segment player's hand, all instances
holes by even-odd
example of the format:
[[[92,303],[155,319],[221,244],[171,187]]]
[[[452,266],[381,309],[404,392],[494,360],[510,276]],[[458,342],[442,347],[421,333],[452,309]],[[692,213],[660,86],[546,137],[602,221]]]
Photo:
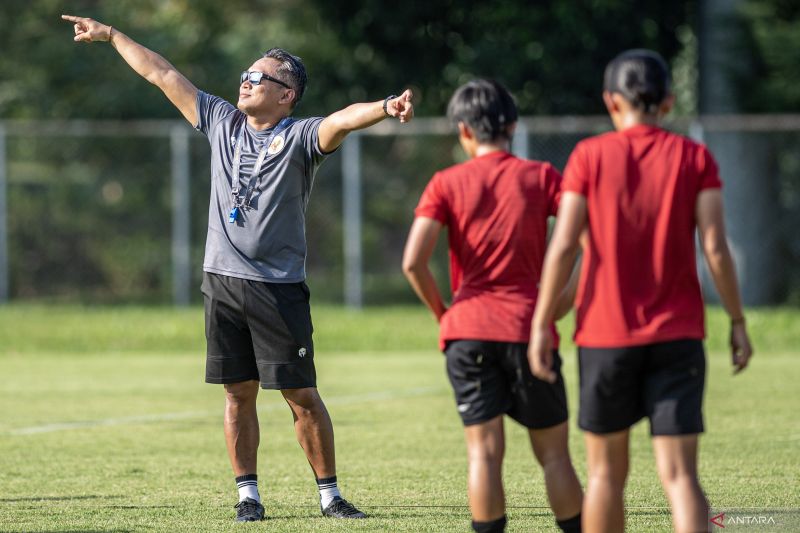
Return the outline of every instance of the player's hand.
[[[108,41],[111,35],[112,27],[101,23],[90,18],[71,16],[73,15],[62,15],[62,19],[74,23],[75,42],[91,42]]]
[[[747,367],[749,361],[753,354],[753,350],[744,323],[732,324],[730,336],[730,341],[732,357],[732,363],[734,367],[734,374],[737,374]]]
[[[552,369],[553,360],[552,353],[552,339],[550,329],[546,328],[532,331],[531,339],[528,348],[528,357],[531,373],[536,377],[549,383],[555,383],[557,378],[556,374]]]
[[[410,121],[414,115],[412,102],[413,94],[411,90],[407,89],[398,97],[387,102],[387,113],[391,116],[399,119],[402,124]]]

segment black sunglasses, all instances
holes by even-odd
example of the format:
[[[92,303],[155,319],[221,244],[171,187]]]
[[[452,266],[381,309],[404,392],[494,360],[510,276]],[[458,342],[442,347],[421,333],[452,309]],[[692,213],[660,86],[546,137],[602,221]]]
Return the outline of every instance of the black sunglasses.
[[[256,71],[243,71],[240,76],[240,85],[246,81],[248,81],[253,85],[257,85],[261,84],[262,80],[266,80],[271,81],[284,87],[288,89],[292,88],[286,83],[280,80],[270,76],[262,72]]]

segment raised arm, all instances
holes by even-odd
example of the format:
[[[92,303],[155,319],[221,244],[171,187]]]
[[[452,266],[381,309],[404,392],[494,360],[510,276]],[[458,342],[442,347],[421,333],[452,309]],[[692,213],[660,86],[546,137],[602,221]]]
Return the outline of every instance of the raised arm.
[[[424,217],[417,217],[412,225],[403,256],[403,272],[417,295],[433,313],[438,322],[447,310],[435,280],[429,268],[429,261],[435,247],[442,224],[436,220]]]
[[[135,71],[151,83],[159,87],[192,126],[197,124],[197,115],[196,106],[197,88],[166,60],[158,54],[137,43],[117,29],[89,18],[66,15],[62,15],[62,19],[74,23],[75,42],[91,42],[108,41],[131,67]]]
[[[392,99],[368,103],[359,103],[351,105],[326,117],[319,126],[318,137],[321,150],[326,153],[331,152],[340,146],[347,134],[353,131],[365,128],[373,125],[388,117],[399,118],[402,123],[410,121],[413,117],[413,106],[412,102],[413,94],[410,90],[406,90],[403,94]],[[384,112],[384,101],[386,104]]]
[[[732,362],[736,372],[743,370],[747,365],[752,354],[752,349],[747,332],[734,264],[727,242],[724,224],[722,194],[719,189],[706,189],[699,193],[696,206],[696,220],[704,254],[712,277],[723,304],[731,319],[731,328],[730,341],[732,352]]]

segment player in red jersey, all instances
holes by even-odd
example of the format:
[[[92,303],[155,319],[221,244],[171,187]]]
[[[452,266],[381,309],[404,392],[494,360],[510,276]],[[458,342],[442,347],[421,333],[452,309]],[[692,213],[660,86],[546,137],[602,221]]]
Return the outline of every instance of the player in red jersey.
[[[519,159],[509,152],[509,143],[518,115],[511,95],[496,81],[474,80],[457,89],[450,102],[447,115],[458,125],[459,140],[470,160],[436,173],[422,195],[404,252],[403,271],[421,300],[431,309],[441,326],[441,344],[446,356],[448,373],[465,429],[469,464],[468,494],[475,532],[503,531],[506,522],[504,493],[501,476],[504,447],[503,414],[507,414],[528,429],[534,454],[543,468],[548,497],[559,527],[564,531],[579,532],[582,491],[569,457],[566,395],[560,371],[561,361],[557,351],[552,351],[550,369],[557,378],[552,384],[532,377],[526,356],[530,327],[545,247],[548,217],[556,215],[561,177],[549,163]],[[447,310],[428,264],[441,229],[446,226],[448,233],[453,303]],[[561,298],[564,313],[571,304],[569,297]]]
[[[617,131],[581,141],[571,155],[564,174],[563,193],[554,234],[545,259],[542,283],[533,321],[529,357],[534,375],[552,382],[558,378],[550,369],[551,323],[558,309],[560,289],[567,279],[582,231],[587,231],[578,296],[576,339],[579,349],[581,383],[579,425],[584,431],[590,477],[582,513],[584,531],[622,531],[624,527],[623,489],[627,475],[630,426],[648,416],[659,475],[673,512],[673,522],[676,532],[708,531],[708,504],[697,478],[698,435],[703,431],[702,402],[705,371],[703,301],[696,270],[694,232],[699,231],[706,262],[731,321],[732,362],[737,372],[746,367],[752,352],[746,328],[733,261],[726,242],[718,167],[706,147],[658,127],[659,120],[671,109],[674,99],[669,90],[670,78],[666,64],[659,54],[645,50],[631,50],[615,58],[606,68],[603,98]]]

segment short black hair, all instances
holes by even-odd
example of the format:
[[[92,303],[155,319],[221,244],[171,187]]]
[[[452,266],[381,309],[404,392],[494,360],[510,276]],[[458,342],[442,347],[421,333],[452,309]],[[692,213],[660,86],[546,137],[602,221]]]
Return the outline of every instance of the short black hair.
[[[449,119],[455,123],[462,122],[472,130],[480,143],[492,142],[502,138],[509,139],[509,127],[518,120],[518,111],[513,98],[507,89],[497,81],[489,79],[476,79],[468,82],[457,89],[449,101],[447,112]]]
[[[620,94],[637,109],[649,114],[656,113],[660,105],[670,92],[671,76],[666,62],[661,55],[656,52],[645,49],[633,49],[621,53],[607,65],[604,77],[604,90]]]
[[[306,88],[307,80],[307,76],[305,67],[300,57],[293,55],[281,48],[274,47],[263,53],[263,58],[273,58],[281,63],[276,72],[276,77],[282,81],[286,82],[295,92],[296,96],[293,104],[293,108],[301,100]]]

